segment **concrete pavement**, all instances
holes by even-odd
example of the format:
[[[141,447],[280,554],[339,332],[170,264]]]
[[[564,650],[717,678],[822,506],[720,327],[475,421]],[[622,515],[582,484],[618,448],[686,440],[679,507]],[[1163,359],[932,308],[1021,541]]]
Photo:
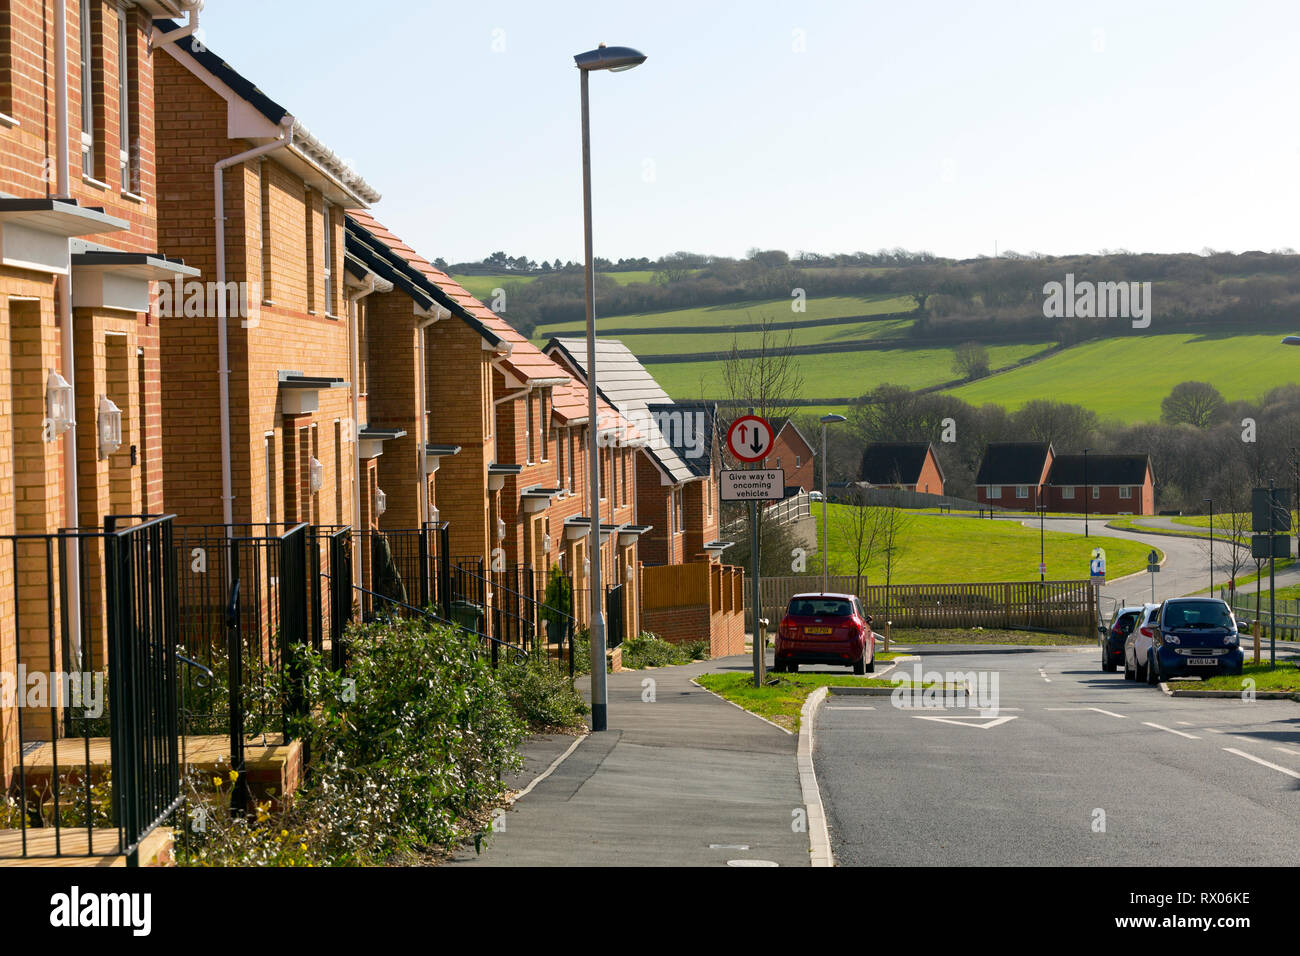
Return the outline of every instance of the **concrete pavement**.
[[[752,865],[809,866],[809,837],[793,827],[803,803],[796,761],[796,738],[692,684],[690,679],[704,672],[748,669],[749,658],[737,657],[688,665],[609,674],[609,730],[589,736],[545,779],[504,814],[505,831],[491,835],[479,856],[472,845],[458,852],[450,865],[541,866],[572,865],[619,866],[669,866]],[[559,736],[543,742],[544,753],[534,756],[531,771],[540,768],[572,742]]]

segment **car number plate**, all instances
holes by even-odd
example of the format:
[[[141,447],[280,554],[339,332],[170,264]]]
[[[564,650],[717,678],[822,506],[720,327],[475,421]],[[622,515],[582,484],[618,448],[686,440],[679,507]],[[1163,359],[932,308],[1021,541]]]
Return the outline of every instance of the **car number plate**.
[[[1212,666],[1217,664],[1218,660],[1215,658],[1194,657],[1189,659],[1188,662],[1191,665],[1208,665]]]
[[[821,635],[828,635],[832,633],[832,629],[828,627],[804,627],[804,634]]]

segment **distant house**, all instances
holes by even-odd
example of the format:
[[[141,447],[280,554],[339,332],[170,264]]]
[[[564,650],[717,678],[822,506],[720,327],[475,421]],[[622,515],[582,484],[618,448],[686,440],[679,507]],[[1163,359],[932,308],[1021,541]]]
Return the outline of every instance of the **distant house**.
[[[814,447],[791,420],[777,418],[770,422],[776,433],[773,446],[768,456],[762,463],[762,467],[783,470],[785,486],[793,492],[814,490],[814,470],[813,461],[815,454]]]
[[[862,456],[859,480],[877,487],[899,488],[905,490],[940,495],[944,494],[944,474],[930,442],[873,442],[865,448]]]
[[[1085,502],[1090,513],[1154,515],[1154,479],[1148,454],[1120,454],[1116,455],[1087,455],[1066,455],[1056,456],[1049,471],[1046,486],[1046,502],[1051,510],[1065,512],[1083,512]]]
[[[1020,509],[1035,509],[1044,499],[1044,487],[1056,455],[1051,442],[995,442],[988,445],[976,477],[977,499],[981,504]]]

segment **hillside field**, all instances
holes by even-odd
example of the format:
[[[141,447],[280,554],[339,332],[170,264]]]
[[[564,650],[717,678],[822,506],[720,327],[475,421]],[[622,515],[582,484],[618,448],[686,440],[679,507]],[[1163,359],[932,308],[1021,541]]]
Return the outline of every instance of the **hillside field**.
[[[1130,422],[1159,420],[1162,400],[1176,384],[1188,380],[1209,381],[1229,400],[1258,398],[1274,387],[1300,380],[1300,351],[1281,346],[1277,334],[1250,334],[1222,337],[1183,333],[1161,335],[1136,332],[1130,336],[1084,343],[1044,358],[1039,362],[953,389],[950,393],[972,404],[997,403],[1013,410],[1031,399],[1044,398],[1084,405],[1103,418]]]

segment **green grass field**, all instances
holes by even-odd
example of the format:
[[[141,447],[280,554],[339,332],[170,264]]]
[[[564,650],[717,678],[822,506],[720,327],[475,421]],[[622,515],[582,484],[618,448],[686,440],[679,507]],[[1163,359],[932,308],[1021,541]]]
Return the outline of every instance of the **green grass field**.
[[[946,516],[910,515],[893,571],[892,584],[971,583],[1038,580],[1039,550],[1039,530],[1011,522]],[[1044,553],[1048,580],[1071,580],[1087,578],[1089,558],[1094,547],[1104,547],[1107,558],[1107,575],[1110,580],[1145,569],[1149,545],[1115,538],[1086,538],[1081,534],[1047,531],[1044,536]],[[828,505],[830,566],[832,573],[853,573],[852,553],[842,533],[852,505]],[[883,560],[876,559],[867,571],[870,584],[884,584]],[[818,538],[821,542],[821,507],[813,506]]]
[[[952,367],[954,352],[948,348],[898,348],[871,351],[821,353],[799,356],[799,365],[804,381],[799,397],[816,398],[853,398],[886,383],[915,388],[933,386],[956,377]],[[647,367],[650,373],[673,398],[681,400],[723,397],[722,360],[713,361],[654,364]],[[993,368],[1006,367],[1051,347],[1048,342],[992,346],[988,350]]]
[[[1258,398],[1273,387],[1300,380],[1300,362],[1295,352],[1281,346],[1277,334],[1225,336],[1221,337],[1184,333],[1160,335],[1135,332],[1125,337],[1085,343],[1050,356],[1029,366],[953,389],[952,394],[972,404],[997,403],[1014,410],[1031,399],[1044,398],[1084,405],[1103,418],[1131,422],[1160,420],[1161,402],[1174,386],[1185,380],[1209,381],[1229,400]]]
[[[767,315],[779,321],[813,321],[857,315],[870,315],[914,310],[915,304],[911,297],[879,295],[878,296],[813,298],[806,301],[806,312],[793,312],[791,299],[764,300],[678,310],[617,316],[597,316],[597,332],[610,328],[679,329],[702,325],[740,325],[757,322]],[[551,335],[581,333],[585,328],[583,320],[555,323],[539,328],[533,339],[543,341]]]

